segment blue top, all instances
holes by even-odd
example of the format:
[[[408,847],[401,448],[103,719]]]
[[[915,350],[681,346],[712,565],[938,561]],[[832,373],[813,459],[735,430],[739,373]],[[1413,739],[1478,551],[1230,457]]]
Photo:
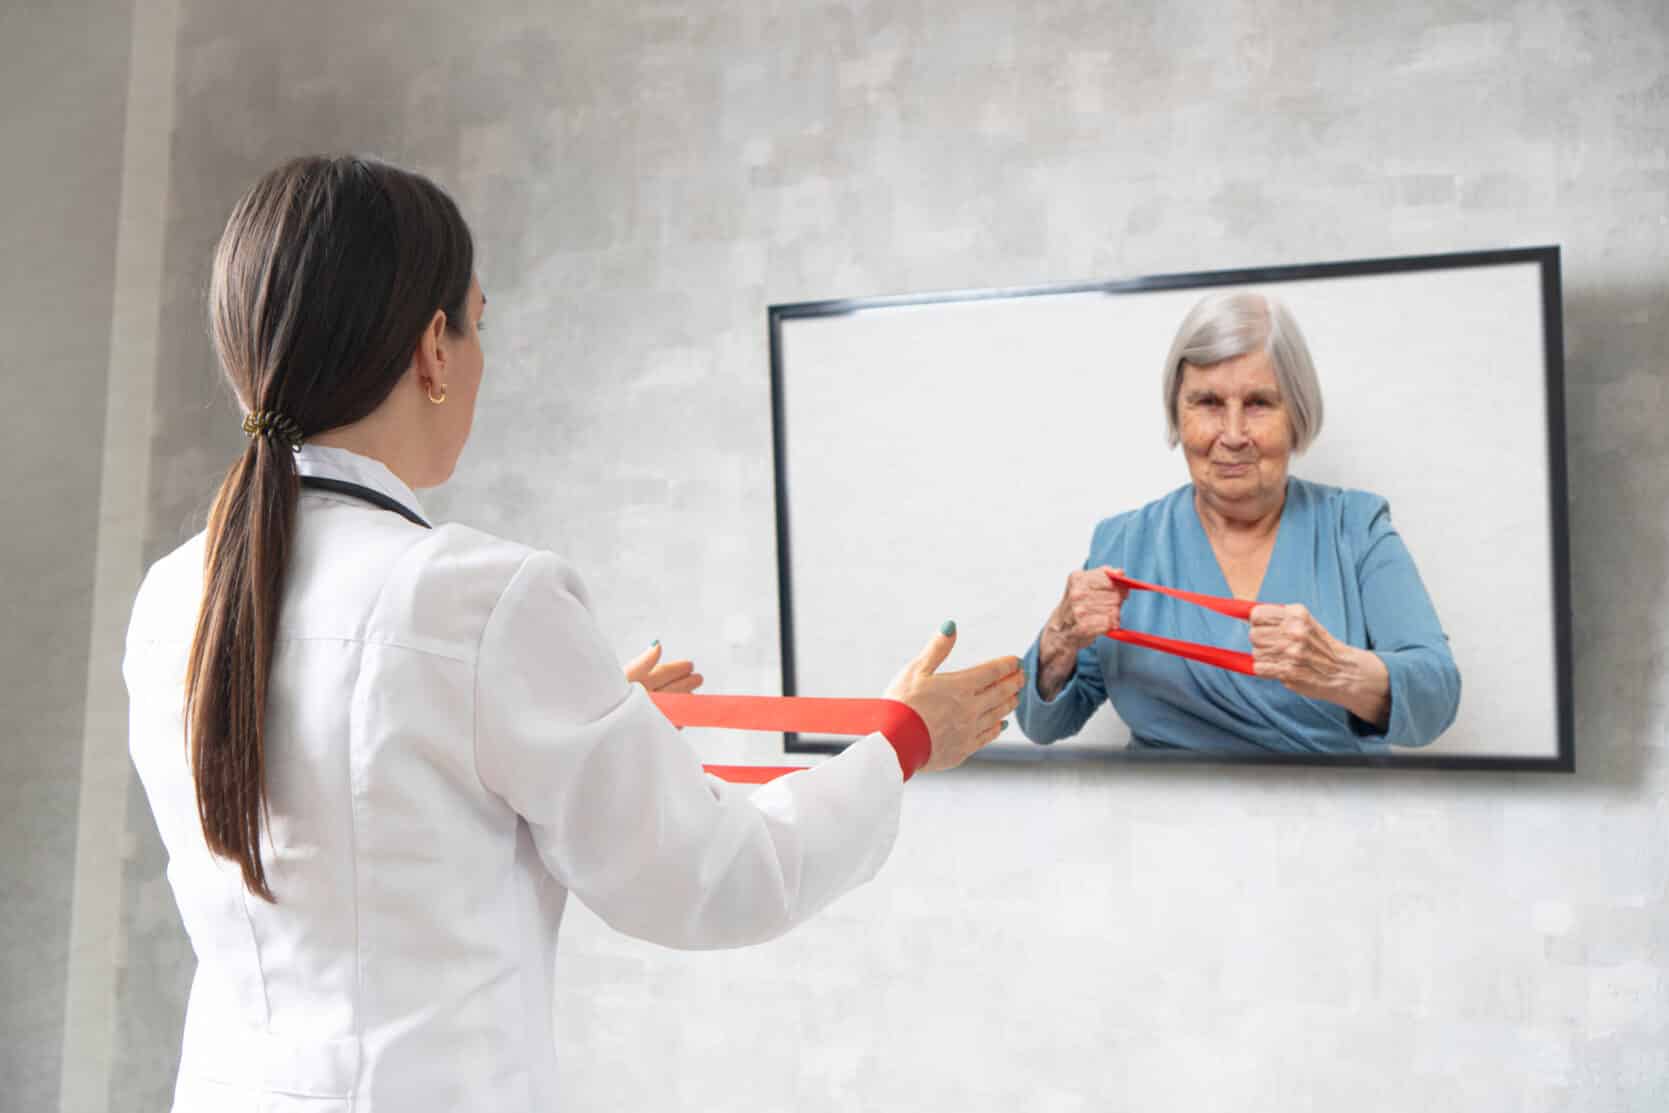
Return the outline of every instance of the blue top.
[[[1391,522],[1387,499],[1367,492],[1329,487],[1289,477],[1284,508],[1258,602],[1304,604],[1331,635],[1354,647],[1373,650],[1388,666],[1391,715],[1382,731],[1335,704],[1300,696],[1274,680],[1248,676],[1103,637],[1079,653],[1073,676],[1053,700],[1044,700],[1036,689],[1039,647],[1035,640],[1024,659],[1029,682],[1018,705],[1017,720],[1028,738],[1043,744],[1075,734],[1108,697],[1140,746],[1229,753],[1384,753],[1392,746],[1426,746],[1454,721],[1460,696],[1460,673],[1410,554]],[[1215,596],[1231,594],[1197,513],[1192,485],[1186,485],[1139,509],[1104,520],[1096,527],[1085,569],[1108,565],[1140,580]],[[1153,592],[1131,591],[1121,608],[1121,627],[1250,652],[1249,624]]]

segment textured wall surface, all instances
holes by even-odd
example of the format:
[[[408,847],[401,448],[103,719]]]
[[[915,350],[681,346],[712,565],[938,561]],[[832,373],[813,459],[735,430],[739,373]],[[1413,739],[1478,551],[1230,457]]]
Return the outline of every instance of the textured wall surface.
[[[1166,3],[561,4],[265,5],[184,0],[180,17],[148,550],[155,557],[192,532],[239,442],[234,411],[218,389],[201,319],[210,248],[231,202],[256,174],[294,152],[357,148],[415,166],[452,188],[476,228],[490,305],[489,368],[471,449],[431,511],[562,551],[587,569],[602,621],[623,656],[657,636],[729,691],[767,690],[777,679],[765,306],[771,302],[1555,242],[1564,245],[1579,774],[1565,778],[1239,769],[984,766],[911,785],[896,855],[877,880],[786,940],[733,954],[677,955],[613,935],[578,908],[564,929],[556,1010],[572,1104],[579,1109],[795,1109],[1647,1110],[1669,1106],[1669,615],[1669,450],[1662,435],[1669,343],[1669,11],[1657,0],[1318,5],[1292,0]],[[190,965],[148,810],[132,785],[122,910],[127,952],[116,994],[115,1110],[165,1108]],[[951,424],[936,430],[947,459],[980,450]],[[62,857],[23,857],[36,884],[70,869]]]
[[[34,1110],[56,1107],[70,930],[101,458],[129,33],[128,2],[7,3],[0,15],[0,291],[0,390],[6,415],[0,419],[0,524],[0,993],[0,1107]]]

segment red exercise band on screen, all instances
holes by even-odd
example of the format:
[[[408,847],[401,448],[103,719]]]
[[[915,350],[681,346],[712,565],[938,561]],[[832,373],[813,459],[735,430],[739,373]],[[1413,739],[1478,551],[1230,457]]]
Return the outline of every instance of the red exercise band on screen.
[[[731,696],[651,693],[651,699],[675,726],[714,727],[758,731],[795,731],[857,736],[878,732],[884,735],[896,751],[906,781],[931,757],[931,738],[924,722],[912,708],[899,701],[883,699],[843,699],[792,697]],[[705,765],[704,770],[729,782],[759,784],[796,771],[801,767]]]
[[[1107,631],[1106,636],[1115,640],[1195,660],[1221,668],[1249,675],[1256,675],[1252,656],[1246,653],[1129,630],[1119,629]],[[1129,590],[1149,591],[1173,597],[1237,619],[1249,621],[1255,603],[1251,601],[1220,598],[1142,582],[1109,570],[1107,574],[1110,581]]]
[[[787,697],[722,696],[651,693],[651,698],[674,725],[692,727],[716,727],[756,731],[791,731],[860,736],[880,731],[894,747],[907,781],[931,756],[931,739],[924,723],[909,706],[894,700]],[[1126,643],[1176,655],[1247,675],[1255,675],[1251,654],[1129,630],[1108,630],[1107,637]],[[1110,571],[1106,575],[1117,586],[1167,595],[1242,620],[1249,620],[1254,602],[1214,597],[1147,583]],[[715,765],[703,765],[707,772],[733,783],[762,784],[796,771],[803,767]]]

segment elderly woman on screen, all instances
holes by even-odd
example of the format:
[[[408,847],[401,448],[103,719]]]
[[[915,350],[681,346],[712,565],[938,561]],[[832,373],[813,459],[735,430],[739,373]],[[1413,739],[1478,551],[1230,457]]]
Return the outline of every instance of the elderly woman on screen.
[[[1381,496],[1312,483],[1289,475],[1290,458],[1312,444],[1322,425],[1322,396],[1307,346],[1290,312],[1272,296],[1242,292],[1208,295],[1184,319],[1166,361],[1162,387],[1171,444],[1182,444],[1191,482],[1138,509],[1107,518],[1096,527],[1084,570],[1069,574],[1064,595],[1027,654],[1018,720],[1027,737],[1044,744],[1073,734],[1109,698],[1133,734],[1132,747],[1235,753],[1371,753],[1431,743],[1452,723],[1459,705],[1460,676],[1429,596]],[[1251,653],[1251,676],[1103,636],[1123,628]],[[1112,580],[1113,569],[1137,580],[1209,596],[1257,601],[1246,623]]]

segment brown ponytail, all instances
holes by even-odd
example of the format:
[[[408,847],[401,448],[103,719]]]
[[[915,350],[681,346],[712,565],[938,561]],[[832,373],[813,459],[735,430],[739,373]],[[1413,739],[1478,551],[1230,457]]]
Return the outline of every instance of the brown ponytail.
[[[427,179],[372,160],[309,158],[289,162],[263,177],[235,207],[215,253],[209,314],[217,357],[244,410],[281,413],[304,437],[365,418],[388,396],[407,368],[420,334],[440,309],[453,330],[461,329],[473,270],[473,243],[452,199]],[[267,690],[293,533],[299,483],[291,447],[274,429],[258,432],[227,474],[214,501],[206,530],[204,591],[186,677],[186,737],[204,838],[211,851],[240,865],[248,890],[271,902],[259,841],[266,805]]]

